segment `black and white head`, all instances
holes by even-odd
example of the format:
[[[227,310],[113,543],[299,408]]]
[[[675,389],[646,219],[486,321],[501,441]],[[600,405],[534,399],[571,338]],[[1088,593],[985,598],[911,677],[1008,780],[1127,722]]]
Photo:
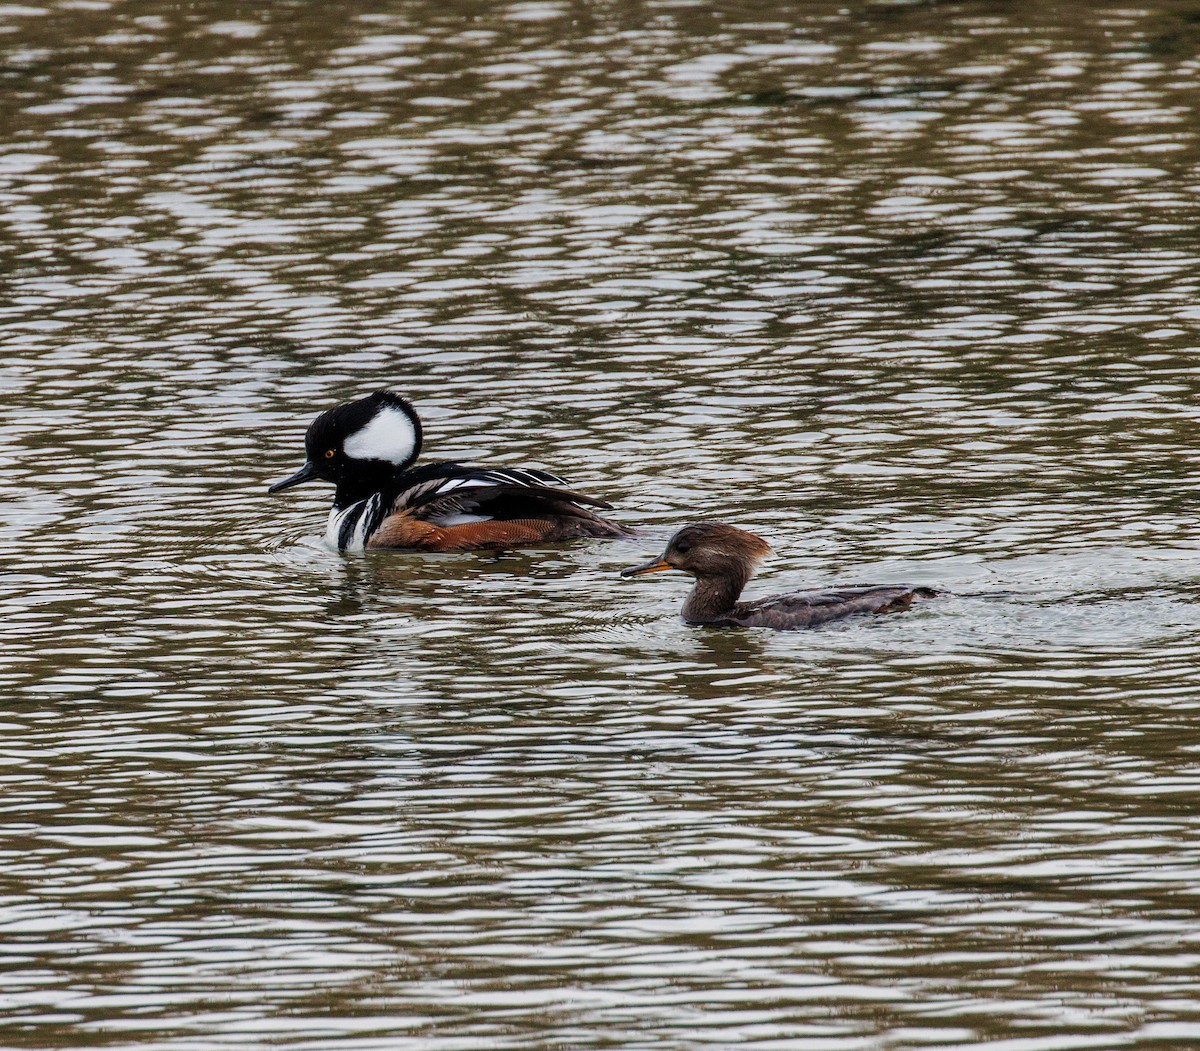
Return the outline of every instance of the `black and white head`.
[[[343,404],[322,413],[310,424],[305,437],[307,461],[294,475],[271,486],[267,492],[275,493],[317,478],[331,482],[339,487],[368,493],[376,490],[414,463],[421,449],[422,431],[418,416],[410,403],[395,392],[382,390],[363,398]]]

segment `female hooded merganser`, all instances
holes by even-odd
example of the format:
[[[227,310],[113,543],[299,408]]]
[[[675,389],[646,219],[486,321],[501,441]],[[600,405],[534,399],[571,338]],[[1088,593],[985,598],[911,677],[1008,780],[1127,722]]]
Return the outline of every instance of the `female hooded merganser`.
[[[682,528],[670,540],[662,556],[643,565],[622,570],[622,577],[633,577],[654,572],[677,569],[694,576],[696,582],[682,609],[683,620],[688,624],[725,626],[766,627],[783,630],[810,628],[858,613],[878,614],[906,610],[915,600],[935,597],[939,593],[930,588],[903,586],[861,586],[825,591],[801,592],[779,595],[748,602],[737,601],[757,565],[771,549],[765,541],[751,533],[723,523],[702,523]]]
[[[612,504],[572,491],[563,478],[535,469],[484,469],[445,461],[413,467],[422,446],[422,428],[413,406],[398,394],[385,390],[323,412],[310,424],[305,437],[307,461],[294,475],[269,487],[272,494],[316,478],[332,482],[337,487],[326,533],[326,542],[341,551],[362,551],[369,548],[404,548],[434,551],[505,548],[579,537],[613,537],[629,535],[630,531],[587,510],[581,503],[607,510]]]

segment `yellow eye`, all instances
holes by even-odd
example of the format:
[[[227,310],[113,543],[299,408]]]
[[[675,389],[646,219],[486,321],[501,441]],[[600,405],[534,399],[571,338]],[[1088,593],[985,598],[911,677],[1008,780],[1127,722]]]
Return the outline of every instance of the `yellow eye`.
[[[325,459],[329,460],[334,458],[336,454],[336,450],[332,449],[327,449],[324,454]]]

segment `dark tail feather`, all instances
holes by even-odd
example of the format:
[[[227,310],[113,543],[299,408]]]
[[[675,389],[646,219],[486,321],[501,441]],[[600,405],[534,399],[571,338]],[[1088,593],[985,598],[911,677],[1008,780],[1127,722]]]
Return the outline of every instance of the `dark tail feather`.
[[[636,532],[621,524],[602,517],[583,507],[564,501],[546,501],[551,511],[561,521],[562,533],[560,538],[583,537],[614,538],[636,536]]]

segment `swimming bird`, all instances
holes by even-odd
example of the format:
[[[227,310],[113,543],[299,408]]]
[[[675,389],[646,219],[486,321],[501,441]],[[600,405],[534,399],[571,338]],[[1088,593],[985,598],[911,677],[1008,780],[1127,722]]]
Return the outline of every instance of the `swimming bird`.
[[[423,432],[418,415],[409,401],[387,389],[318,414],[305,434],[306,462],[295,474],[268,487],[272,494],[318,478],[336,486],[325,542],[342,552],[379,548],[402,548],[432,551],[509,548],[578,537],[613,537],[630,535],[631,530],[599,516],[583,505],[607,510],[613,505],[572,490],[564,479],[544,471],[527,468],[484,468],[443,461],[414,466],[422,448]]]
[[[913,602],[934,597],[940,593],[930,588],[907,586],[864,586],[776,595],[745,602],[738,599],[756,567],[770,550],[770,545],[757,535],[724,523],[707,522],[686,526],[672,536],[661,556],[645,564],[623,570],[620,576],[629,577],[675,569],[693,576],[696,582],[682,609],[683,621],[693,625],[764,627],[785,630],[809,628],[860,613],[881,614],[909,609]]]

